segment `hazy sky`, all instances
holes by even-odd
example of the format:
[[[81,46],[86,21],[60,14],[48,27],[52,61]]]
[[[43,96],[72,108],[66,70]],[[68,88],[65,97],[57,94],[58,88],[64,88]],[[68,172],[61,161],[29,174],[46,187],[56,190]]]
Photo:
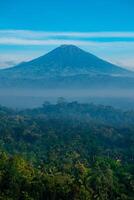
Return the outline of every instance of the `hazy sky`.
[[[114,63],[134,69],[134,0],[22,0],[0,0],[0,68],[14,65],[16,63],[34,58],[39,56],[62,44],[74,44],[97,55]]]

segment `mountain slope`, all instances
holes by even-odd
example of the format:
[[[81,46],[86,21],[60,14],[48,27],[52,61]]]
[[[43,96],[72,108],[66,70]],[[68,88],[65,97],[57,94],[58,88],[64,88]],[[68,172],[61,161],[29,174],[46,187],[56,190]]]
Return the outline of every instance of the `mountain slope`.
[[[0,87],[3,88],[11,87],[31,88],[79,88],[117,88],[115,87],[122,88],[134,88],[134,72],[127,70],[103,60],[73,45],[62,45],[45,55],[30,61],[22,63],[14,67],[6,69],[0,71]]]
[[[129,75],[132,73],[131,72],[120,67],[112,64],[97,57],[89,53],[84,51],[77,47],[72,45],[62,45],[45,55],[28,62],[22,63],[14,67],[9,69],[3,70],[2,74],[8,75],[19,78],[20,77],[39,78],[46,76],[69,76],[83,74],[92,75],[96,74],[107,75]]]

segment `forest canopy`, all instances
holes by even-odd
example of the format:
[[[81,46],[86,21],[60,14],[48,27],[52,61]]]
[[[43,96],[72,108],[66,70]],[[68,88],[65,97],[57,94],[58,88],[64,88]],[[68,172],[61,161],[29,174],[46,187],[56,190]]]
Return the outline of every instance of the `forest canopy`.
[[[33,109],[19,110],[14,110],[0,106],[0,199],[15,200],[23,199],[30,200],[80,200],[133,200],[134,194],[134,127],[133,123],[134,119],[134,111],[123,111],[115,109],[109,106],[96,105],[92,104],[81,104],[77,102],[67,102],[61,97],[55,105],[45,101],[42,107]]]

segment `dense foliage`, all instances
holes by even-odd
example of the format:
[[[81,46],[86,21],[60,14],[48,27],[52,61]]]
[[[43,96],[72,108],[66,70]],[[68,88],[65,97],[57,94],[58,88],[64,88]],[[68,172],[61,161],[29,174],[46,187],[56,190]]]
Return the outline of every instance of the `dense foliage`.
[[[1,151],[0,158],[0,199],[25,200],[69,200],[133,200],[134,196],[134,127],[133,123],[134,119],[134,112],[130,111],[124,112],[108,106],[98,106],[91,104],[80,104],[76,102],[67,103],[64,99],[59,98],[58,103],[53,105],[48,102],[44,103],[43,107],[30,110],[17,111],[0,107],[0,147]]]

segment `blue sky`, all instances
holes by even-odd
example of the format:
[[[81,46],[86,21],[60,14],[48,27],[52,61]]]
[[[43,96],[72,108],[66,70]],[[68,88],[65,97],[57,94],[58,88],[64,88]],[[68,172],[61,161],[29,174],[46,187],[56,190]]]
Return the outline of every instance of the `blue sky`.
[[[119,65],[133,69],[134,69],[134,1],[132,0],[26,0],[0,0],[0,68],[11,66],[19,62],[31,59],[39,56],[62,44],[74,44],[101,57]]]

